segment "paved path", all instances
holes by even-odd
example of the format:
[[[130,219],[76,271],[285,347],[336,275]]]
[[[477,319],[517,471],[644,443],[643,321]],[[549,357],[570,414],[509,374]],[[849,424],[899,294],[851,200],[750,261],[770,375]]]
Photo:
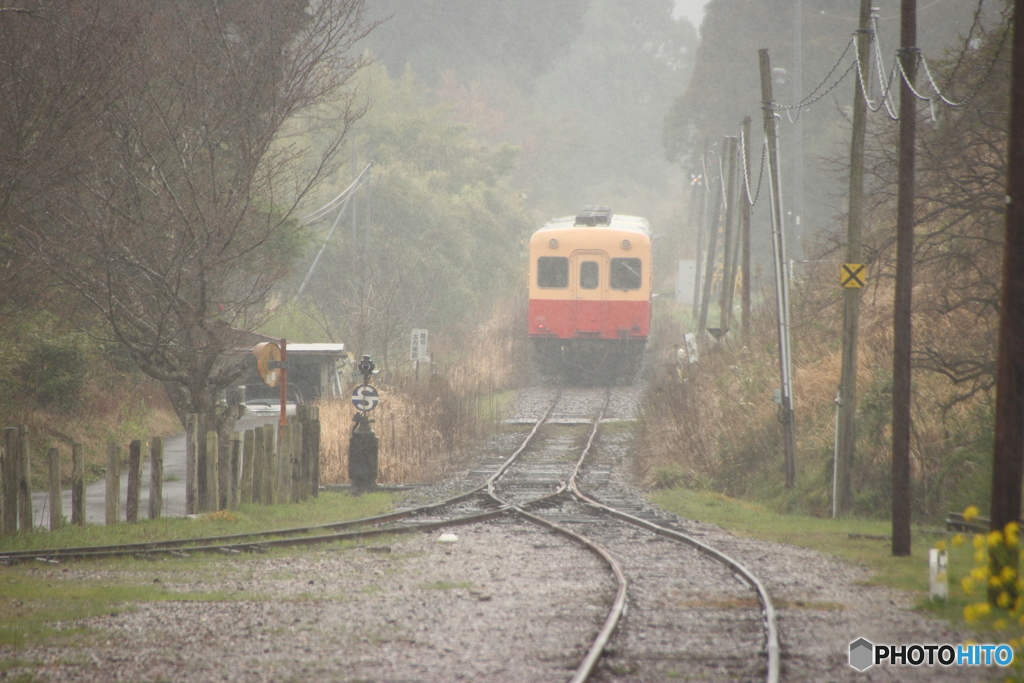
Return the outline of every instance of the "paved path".
[[[164,438],[163,517],[185,517],[185,432]],[[106,524],[105,479],[100,479],[86,486],[86,523]],[[49,492],[33,492],[33,526],[49,529]],[[150,474],[148,449],[144,444],[143,451],[146,460],[142,464],[139,520],[148,519]],[[236,431],[244,431],[278,420],[276,415],[262,416],[247,416],[237,422]],[[121,497],[120,520],[125,521],[127,492],[127,471],[121,474],[120,493]],[[71,517],[71,489],[62,492],[62,513],[69,521]]]

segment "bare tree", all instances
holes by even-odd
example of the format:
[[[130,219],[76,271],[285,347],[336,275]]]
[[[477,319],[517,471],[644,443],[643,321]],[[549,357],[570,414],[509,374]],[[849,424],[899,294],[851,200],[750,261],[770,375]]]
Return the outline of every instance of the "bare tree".
[[[45,292],[45,272],[17,238],[17,227],[39,208],[40,200],[77,176],[85,168],[103,109],[116,95],[116,85],[127,63],[117,58],[130,41],[129,30],[138,14],[133,3],[121,1],[56,4],[40,0],[6,2],[0,9],[0,316],[10,316],[39,303]],[[106,30],[115,21],[124,31]]]
[[[130,32],[131,40],[116,56],[124,68],[114,97],[97,107],[97,136],[89,148],[87,168],[38,201],[35,211],[21,219],[20,234],[46,266],[102,316],[113,339],[123,344],[139,367],[152,377],[182,388],[186,410],[214,418],[215,394],[236,380],[241,369],[229,352],[249,344],[243,331],[254,329],[267,313],[267,293],[287,272],[299,246],[299,224],[292,215],[306,194],[336,168],[344,134],[363,111],[349,80],[365,63],[353,46],[373,28],[362,21],[363,0],[308,2],[301,0],[149,0],[126,27],[117,16],[104,18],[103,32]],[[288,123],[328,99],[336,104],[332,120],[319,120],[316,151],[307,137],[291,136]],[[47,5],[54,13],[70,2]]]

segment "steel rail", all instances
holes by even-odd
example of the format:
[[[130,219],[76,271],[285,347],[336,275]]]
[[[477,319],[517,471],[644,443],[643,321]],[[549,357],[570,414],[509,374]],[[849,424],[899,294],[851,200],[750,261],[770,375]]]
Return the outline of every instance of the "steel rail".
[[[199,552],[222,551],[226,549],[243,549],[261,545],[270,547],[286,545],[270,541],[279,537],[293,537],[325,530],[337,530],[363,526],[377,525],[438,511],[474,498],[493,485],[493,481],[503,475],[534,438],[541,425],[549,418],[561,395],[560,388],[543,414],[536,422],[519,447],[487,481],[465,492],[444,500],[408,509],[376,516],[323,524],[247,533],[136,543],[27,550],[0,551],[0,562],[8,563],[21,561],[73,559],[130,556],[175,551]],[[337,535],[330,534],[305,537],[312,538],[332,539]],[[419,524],[413,528],[424,528]]]
[[[527,504],[515,506],[500,498],[494,491],[494,484],[503,477],[509,467],[504,467],[494,474],[488,488],[488,495],[500,504],[510,505],[513,512],[531,523],[545,527],[560,534],[581,545],[604,561],[610,568],[615,578],[617,586],[616,594],[604,623],[575,672],[570,683],[583,683],[589,679],[601,658],[603,653],[626,611],[626,600],[628,588],[628,581],[621,565],[609,551],[585,536],[565,528],[525,510],[526,506],[548,501],[563,495],[567,486],[566,482],[561,482],[555,493],[531,501]],[[586,458],[596,437],[597,431],[609,404],[611,391],[610,387],[606,389],[604,402],[592,424],[588,438],[573,474],[578,468],[580,463]],[[506,464],[511,465],[511,458]],[[539,422],[534,431],[539,427]]]
[[[780,674],[780,655],[776,611],[767,589],[755,574],[730,556],[687,535],[603,504],[583,493],[578,486],[578,474],[593,442],[593,433],[574,468],[568,484],[573,496],[582,504],[624,522],[650,531],[658,535],[688,544],[700,552],[727,566],[742,580],[755,590],[762,608],[765,626],[765,646],[767,657],[766,683],[778,683]]]

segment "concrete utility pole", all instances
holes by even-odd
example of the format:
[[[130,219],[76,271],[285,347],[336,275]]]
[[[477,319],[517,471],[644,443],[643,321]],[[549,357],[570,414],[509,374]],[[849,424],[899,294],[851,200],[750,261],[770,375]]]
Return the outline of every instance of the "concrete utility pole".
[[[744,341],[749,340],[749,334],[751,303],[751,254],[750,245],[751,207],[747,184],[750,168],[750,155],[749,151],[751,126],[751,117],[744,117],[742,127],[743,143],[743,166],[745,170],[744,183],[741,194],[742,220],[741,234],[742,244],[742,286],[741,305],[742,331]]]
[[[898,162],[898,186],[896,240],[897,254],[894,306],[894,326],[892,457],[891,483],[892,497],[892,556],[909,556],[911,552],[910,437],[911,425],[911,301],[913,278],[916,111],[916,99],[912,89],[915,84],[918,53],[916,45],[916,0],[901,0],[901,45],[899,58],[904,76],[900,90]]]
[[[793,186],[793,228],[799,249],[797,258],[806,258],[804,251],[804,231],[803,224],[804,198],[804,166],[803,121],[804,107],[796,110],[796,119],[793,124],[794,140],[793,161],[794,165]],[[794,11],[793,60],[793,76],[794,102],[799,103],[803,100],[802,70],[802,0],[795,0]]]
[[[707,196],[710,189],[706,162],[709,152],[709,142],[705,140],[703,153],[701,157],[702,166],[700,183],[696,190],[700,193],[700,207],[699,222],[697,230],[698,234],[698,241],[696,257],[693,303],[691,310],[691,317],[698,317],[701,305],[703,258],[705,239],[705,229],[707,222],[708,203]]]
[[[844,305],[842,365],[839,389],[837,435],[835,448],[833,517],[848,513],[852,507],[852,494],[851,475],[854,460],[856,436],[856,388],[860,300],[862,287],[844,287]],[[858,78],[855,83],[853,118],[850,153],[850,169],[848,199],[848,227],[846,264],[862,264],[862,226],[864,171],[864,153],[867,112],[866,94],[862,88],[863,80]],[[860,62],[859,73],[866,75],[870,73],[870,34],[871,0],[861,0],[858,32],[856,39],[857,58]]]
[[[772,90],[770,61],[767,49],[760,49],[759,56],[764,128],[768,153],[769,183],[775,264],[775,269],[781,385],[779,400],[778,419],[782,425],[785,456],[786,488],[792,488],[795,484],[795,444],[792,380],[789,313],[789,275],[787,266],[784,234],[778,147]]]
[[[723,277],[720,295],[720,327],[723,333],[731,329],[735,272],[735,246],[737,242],[733,229],[734,219],[736,215],[736,179],[738,142],[736,137],[727,137],[723,157],[726,163],[726,182],[724,195],[726,204],[725,221],[723,241]]]
[[[703,339],[703,334],[706,329],[714,276],[717,251],[719,224],[719,217],[721,210],[724,178],[719,172],[714,192],[713,209],[709,215],[708,230],[708,245],[705,266],[703,289],[701,298],[700,315],[698,323],[698,339]]]
[[[1021,513],[1022,477],[1024,470],[1024,390],[1024,0],[1015,0],[1012,22],[1012,67],[1005,233],[1003,260],[997,382],[997,395],[990,523],[993,530],[1004,530],[1006,523],[1018,521]],[[990,553],[990,570],[1001,571],[1003,566],[994,553]],[[1009,565],[1016,569],[1018,565],[1018,553],[1009,553]]]

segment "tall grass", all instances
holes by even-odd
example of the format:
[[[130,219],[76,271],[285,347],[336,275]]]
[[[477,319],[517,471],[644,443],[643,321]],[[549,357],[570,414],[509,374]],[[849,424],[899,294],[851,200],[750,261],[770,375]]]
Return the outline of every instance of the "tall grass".
[[[383,399],[370,416],[379,439],[377,483],[384,484],[437,481],[462,463],[466,445],[492,433],[496,426],[505,392],[520,385],[529,374],[529,355],[524,333],[524,307],[515,302],[505,302],[467,337],[458,342],[436,342],[444,335],[435,335],[432,340],[436,358],[442,358],[431,368],[422,368],[419,381],[411,371],[391,374],[377,386]],[[355,408],[347,400],[321,403],[321,482],[337,484],[348,483],[348,445]],[[355,379],[352,388],[362,381]]]
[[[777,509],[820,515],[830,514],[835,433],[835,403],[841,367],[842,305],[833,281],[839,265],[827,262],[793,286],[792,324],[797,484],[792,491],[784,487],[782,434],[772,397],[780,382],[774,305],[770,302],[756,309],[746,336],[738,329],[717,344],[705,337],[699,364],[691,367],[685,381],[676,372],[673,346],[694,326],[689,316],[664,304],[657,309],[650,351],[655,362],[648,363],[648,388],[640,420],[637,474],[650,485],[712,490],[766,503]],[[913,510],[919,520],[937,519],[947,510],[961,510],[969,503],[986,504],[988,496],[992,398],[983,392],[966,401],[950,403],[959,388],[943,375],[916,369],[913,376],[912,443]],[[853,479],[855,513],[883,517],[890,508],[892,365],[892,283],[878,280],[862,296],[858,368],[858,430]],[[937,333],[917,318],[916,340]],[[947,330],[947,334],[966,334],[966,330]]]

